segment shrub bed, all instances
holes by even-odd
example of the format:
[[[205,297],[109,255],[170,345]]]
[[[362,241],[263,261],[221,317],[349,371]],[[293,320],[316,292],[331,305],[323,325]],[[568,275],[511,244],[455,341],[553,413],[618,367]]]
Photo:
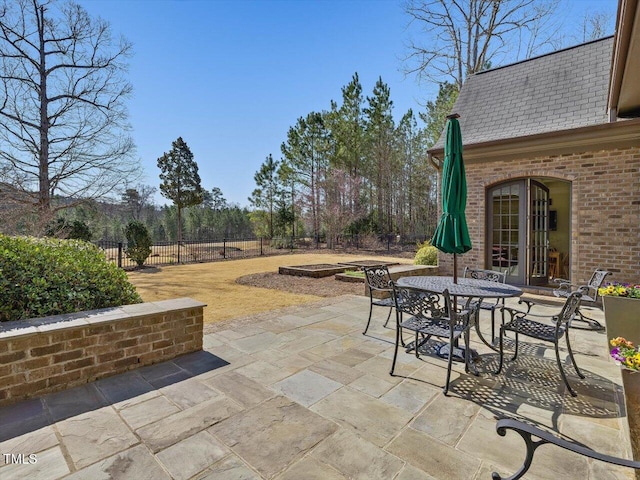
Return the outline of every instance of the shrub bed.
[[[62,240],[50,238],[15,237],[0,235],[0,321],[16,320],[111,307],[142,302],[133,285],[129,283],[126,273],[113,264],[108,263],[104,254],[94,245],[78,240]]]

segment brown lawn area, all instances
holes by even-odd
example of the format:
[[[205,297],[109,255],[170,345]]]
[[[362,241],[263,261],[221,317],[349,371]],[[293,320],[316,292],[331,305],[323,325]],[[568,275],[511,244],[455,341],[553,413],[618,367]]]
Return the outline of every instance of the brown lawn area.
[[[323,294],[317,295],[239,284],[235,280],[248,275],[268,281],[269,275],[255,276],[262,273],[277,273],[279,266],[306,265],[324,263],[336,263],[367,259],[376,259],[410,264],[412,259],[381,256],[320,253],[318,254],[297,254],[182,265],[168,266],[129,272],[129,278],[145,302],[150,302],[181,297],[189,297],[207,304],[204,313],[204,322],[208,323],[265,312],[271,310],[318,301]],[[283,287],[277,284],[273,287],[302,292],[314,292],[314,284],[336,285],[335,292],[354,293],[354,289],[364,292],[364,287],[357,284],[348,284],[342,285],[331,277],[324,279],[311,279],[300,277],[292,277],[285,280],[288,285],[300,284],[300,289]],[[254,285],[260,281],[247,281]]]

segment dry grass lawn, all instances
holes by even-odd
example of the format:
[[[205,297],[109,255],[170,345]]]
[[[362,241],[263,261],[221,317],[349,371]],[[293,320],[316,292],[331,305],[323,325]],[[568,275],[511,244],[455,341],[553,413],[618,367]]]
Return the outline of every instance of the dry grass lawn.
[[[149,302],[180,297],[189,297],[207,304],[204,313],[204,322],[208,323],[265,312],[270,310],[317,301],[322,297],[287,292],[238,284],[235,279],[246,275],[265,272],[277,272],[279,266],[305,265],[323,263],[335,263],[374,258],[402,263],[411,263],[410,259],[367,255],[323,254],[297,254],[234,260],[217,262],[170,266],[153,269],[129,272],[129,277],[144,301]]]

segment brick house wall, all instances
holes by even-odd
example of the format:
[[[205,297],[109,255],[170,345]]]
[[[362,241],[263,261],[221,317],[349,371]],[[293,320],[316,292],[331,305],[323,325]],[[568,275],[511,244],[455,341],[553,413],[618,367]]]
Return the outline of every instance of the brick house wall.
[[[485,266],[486,220],[486,192],[491,186],[510,180],[528,177],[549,177],[571,182],[571,239],[570,266],[571,280],[575,283],[586,282],[596,268],[605,268],[614,274],[606,280],[634,283],[640,283],[640,146],[626,149],[594,151],[555,156],[548,156],[510,160],[474,162],[465,164],[468,192],[466,214],[473,250],[458,256],[458,270],[460,275],[465,266]],[[451,274],[453,270],[453,256],[439,253],[439,263],[441,275]]]

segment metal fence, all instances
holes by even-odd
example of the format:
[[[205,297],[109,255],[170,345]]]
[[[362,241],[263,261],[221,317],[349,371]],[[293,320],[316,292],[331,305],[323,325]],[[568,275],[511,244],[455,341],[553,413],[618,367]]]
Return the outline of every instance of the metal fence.
[[[215,239],[204,241],[158,242],[153,245],[151,254],[144,263],[149,266],[208,262],[289,253],[296,251],[330,249],[335,250],[383,253],[414,252],[419,242],[426,240],[425,236],[371,235],[343,235],[329,241],[324,237],[283,237],[273,238]],[[131,268],[136,266],[135,262],[126,256],[127,242],[102,240],[95,243],[105,252],[107,260],[115,263],[122,268]]]

